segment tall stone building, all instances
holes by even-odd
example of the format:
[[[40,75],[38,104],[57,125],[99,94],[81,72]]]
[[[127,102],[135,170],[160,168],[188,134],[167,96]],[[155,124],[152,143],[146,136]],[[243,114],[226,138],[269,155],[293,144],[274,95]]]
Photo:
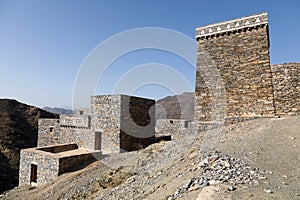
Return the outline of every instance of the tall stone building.
[[[198,43],[198,53],[195,96],[195,106],[194,121],[202,123],[229,123],[246,119],[264,116],[265,117],[271,117],[275,116],[271,69],[270,65],[269,48],[268,19],[267,12],[259,14],[214,24],[202,27],[196,29],[196,39]]]
[[[256,118],[292,115],[299,114],[300,110],[300,82],[299,78],[300,70],[300,63],[295,63],[276,65],[270,65],[269,46],[270,48],[268,16],[266,12],[237,19],[200,27],[196,29],[196,39],[198,43],[197,60],[197,66],[195,90],[194,121],[198,130],[209,128],[223,124],[233,123]]]

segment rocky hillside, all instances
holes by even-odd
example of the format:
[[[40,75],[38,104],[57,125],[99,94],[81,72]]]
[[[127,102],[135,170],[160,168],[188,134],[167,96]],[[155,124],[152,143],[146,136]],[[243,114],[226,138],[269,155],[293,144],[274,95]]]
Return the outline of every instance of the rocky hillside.
[[[21,103],[15,100],[5,99],[0,99],[0,193],[8,189],[14,188],[18,183],[19,152],[21,148],[26,148],[33,147],[37,145],[38,118],[56,118],[59,116],[56,114],[50,113],[38,108]]]
[[[169,96],[157,101],[156,112],[156,119],[161,119],[165,118],[172,119],[182,119],[193,120],[194,104],[194,93],[190,92],[186,92],[180,95],[170,96]]]
[[[28,186],[14,189],[2,195],[2,199],[56,199],[102,199],[113,200],[117,199],[154,200],[172,200],[176,199],[183,200],[189,199],[208,200],[250,199],[251,200],[280,200],[287,199],[296,200],[300,199],[300,147],[300,116],[283,118],[269,119],[258,119],[224,127],[192,135],[174,135],[172,141],[162,142],[151,145],[144,150],[119,154],[112,154],[80,171],[64,174],[46,185],[36,188]],[[208,142],[213,140],[209,151],[206,147]]]

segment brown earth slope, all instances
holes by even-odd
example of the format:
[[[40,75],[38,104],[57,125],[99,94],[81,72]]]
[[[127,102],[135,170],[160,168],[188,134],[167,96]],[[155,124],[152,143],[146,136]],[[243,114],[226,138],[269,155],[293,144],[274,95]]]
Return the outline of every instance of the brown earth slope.
[[[26,148],[33,147],[37,145],[38,118],[57,118],[58,115],[51,113],[45,111],[41,109],[21,103],[15,100],[5,99],[0,99],[0,193],[6,190],[11,189],[18,185],[19,153],[20,149]]]
[[[156,119],[162,119],[166,118],[171,119],[180,119],[193,120],[194,104],[194,93],[192,92],[186,92],[184,93],[179,95],[171,96],[166,97],[157,101],[156,104],[159,106],[156,106]]]
[[[83,170],[62,175],[48,184],[39,188],[23,187],[12,190],[1,197],[5,199],[112,199],[135,199],[172,200],[174,195],[179,199],[216,200],[234,199],[271,200],[276,199],[281,200],[300,199],[300,116],[283,118],[269,119],[259,119],[233,125],[194,135],[176,135],[172,141],[154,144],[141,151],[110,155],[99,162],[94,163]],[[246,184],[240,184],[239,176],[221,183],[217,181],[201,187],[192,186],[188,183],[195,182],[195,177],[206,177],[202,174],[208,171],[202,167],[203,156],[213,152],[205,150],[208,143],[216,150],[222,154],[229,155],[233,158],[247,164],[249,168],[235,164],[220,169],[216,167],[215,173],[221,175],[228,170],[237,174],[241,171],[250,177],[258,173],[256,185]],[[224,161],[209,160],[210,165],[214,166],[216,162]],[[188,188],[186,191],[181,188]]]

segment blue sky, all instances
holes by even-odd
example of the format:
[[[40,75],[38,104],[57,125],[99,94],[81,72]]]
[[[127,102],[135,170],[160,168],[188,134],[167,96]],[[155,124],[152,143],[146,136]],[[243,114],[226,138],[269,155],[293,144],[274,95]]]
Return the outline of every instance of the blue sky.
[[[94,48],[108,38],[123,31],[135,28],[150,27],[160,27],[175,30],[194,38],[196,27],[266,11],[269,13],[271,63],[300,62],[299,55],[300,41],[299,37],[300,31],[299,21],[300,17],[300,1],[278,0],[231,0],[199,1],[165,0],[100,0],[96,1],[62,0],[26,1],[0,0],[0,98],[12,98],[32,105],[41,106],[63,107],[72,105],[72,96],[74,84],[79,69],[85,59]],[[148,63],[158,63],[169,66],[182,74],[194,88],[194,71],[190,64],[172,53],[156,50],[147,49],[130,53],[114,62],[98,85],[95,93],[110,93],[113,85],[122,75],[134,67]],[[167,88],[163,88],[156,85],[151,85],[138,89],[136,95],[154,98],[160,98],[171,93]],[[145,76],[155,76],[155,74],[146,74]]]

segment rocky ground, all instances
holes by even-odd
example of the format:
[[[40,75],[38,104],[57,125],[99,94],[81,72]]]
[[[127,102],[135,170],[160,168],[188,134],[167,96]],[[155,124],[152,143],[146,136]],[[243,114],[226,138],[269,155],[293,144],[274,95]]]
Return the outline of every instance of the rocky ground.
[[[300,116],[293,117],[270,119],[259,119],[221,128],[208,132],[196,135],[175,136],[172,141],[156,143],[141,151],[110,155],[80,171],[65,174],[54,180],[49,184],[38,188],[26,187],[17,188],[4,193],[1,198],[6,199],[122,199],[153,199],[157,200],[186,199],[208,200],[217,199],[259,199],[263,200],[267,199],[300,199]],[[208,150],[206,143],[210,147],[215,147]],[[211,143],[213,137],[215,143]]]

